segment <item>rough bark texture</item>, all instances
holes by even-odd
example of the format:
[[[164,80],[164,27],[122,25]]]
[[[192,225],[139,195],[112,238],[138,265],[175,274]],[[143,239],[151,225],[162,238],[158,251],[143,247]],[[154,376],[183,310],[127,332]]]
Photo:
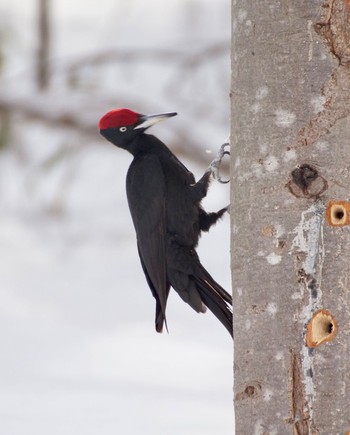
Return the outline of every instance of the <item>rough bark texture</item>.
[[[232,190],[232,264],[235,344],[234,387],[236,434],[317,434],[326,435],[350,433],[350,227],[349,223],[350,167],[350,2],[346,0],[310,1],[292,0],[248,2],[241,0],[233,0],[232,79],[232,127],[231,150]]]

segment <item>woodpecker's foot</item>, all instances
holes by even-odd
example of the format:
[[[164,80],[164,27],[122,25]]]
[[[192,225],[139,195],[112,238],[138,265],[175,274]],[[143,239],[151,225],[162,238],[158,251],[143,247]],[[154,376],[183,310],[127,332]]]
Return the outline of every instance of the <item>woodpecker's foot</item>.
[[[231,180],[224,180],[222,179],[219,171],[222,160],[225,155],[230,155],[230,152],[225,148],[230,146],[231,145],[227,142],[221,146],[219,151],[216,157],[210,164],[207,170],[207,172],[211,172],[212,173],[214,178],[219,182],[225,184],[229,182]]]
[[[224,213],[229,211],[229,206],[223,208],[217,212],[211,212],[209,213],[204,211],[204,210],[200,211],[199,218],[199,224],[201,231],[209,231],[210,227],[216,223],[223,215]]]

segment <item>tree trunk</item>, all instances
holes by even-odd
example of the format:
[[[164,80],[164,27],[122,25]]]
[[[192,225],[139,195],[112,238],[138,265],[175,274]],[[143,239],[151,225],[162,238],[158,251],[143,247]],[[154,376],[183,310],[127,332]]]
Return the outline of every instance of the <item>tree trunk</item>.
[[[232,0],[233,18],[232,59],[232,100],[231,166],[232,180],[231,207],[232,229],[232,266],[234,321],[234,390],[236,435],[266,434],[317,434],[326,435],[350,433],[350,296],[350,111],[350,4],[348,0],[310,1],[292,0],[248,2],[241,0]]]

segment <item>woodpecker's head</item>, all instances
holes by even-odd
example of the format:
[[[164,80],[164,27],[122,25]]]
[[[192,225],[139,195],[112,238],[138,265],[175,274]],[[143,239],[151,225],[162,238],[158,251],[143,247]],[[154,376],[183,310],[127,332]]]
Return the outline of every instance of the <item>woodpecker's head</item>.
[[[98,126],[101,135],[102,135],[109,141],[120,148],[128,149],[128,144],[132,142],[136,137],[144,133],[145,130],[157,123],[170,117],[177,115],[177,112],[172,112],[153,115],[146,115],[140,114],[131,110],[122,108],[123,109],[114,109],[105,114],[100,120]]]

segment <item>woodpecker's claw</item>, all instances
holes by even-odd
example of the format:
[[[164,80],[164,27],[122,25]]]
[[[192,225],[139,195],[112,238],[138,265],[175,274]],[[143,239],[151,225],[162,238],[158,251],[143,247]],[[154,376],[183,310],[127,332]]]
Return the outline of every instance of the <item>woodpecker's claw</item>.
[[[210,164],[207,171],[210,171],[213,175],[214,178],[219,182],[223,184],[229,183],[230,179],[226,180],[222,179],[219,171],[222,160],[225,155],[230,155],[230,152],[225,149],[226,147],[230,147],[230,144],[226,142],[221,146],[219,151],[216,157]]]

